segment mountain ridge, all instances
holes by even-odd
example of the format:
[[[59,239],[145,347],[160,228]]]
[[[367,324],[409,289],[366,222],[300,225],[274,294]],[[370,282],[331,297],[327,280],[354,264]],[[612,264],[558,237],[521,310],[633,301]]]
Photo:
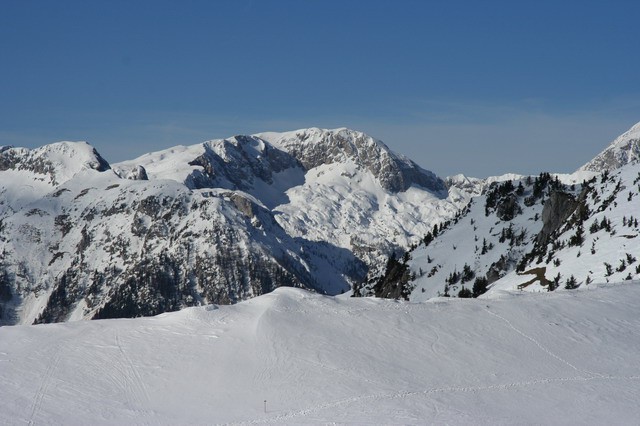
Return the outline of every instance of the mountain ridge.
[[[387,265],[385,273],[358,289],[358,295],[392,295],[414,301],[420,301],[439,296],[477,297],[502,291],[565,291],[594,284],[640,279],[640,266],[637,262],[637,255],[640,251],[640,230],[636,216],[640,208],[640,163],[630,163],[611,172],[605,171],[575,184],[575,177],[543,173],[538,176],[492,183],[453,219],[435,227],[418,246],[405,253],[401,259],[391,259]],[[576,176],[587,176],[583,171]]]
[[[151,153],[128,162],[110,164],[85,142],[53,144],[31,150],[10,148],[0,153],[4,165],[0,182],[0,294],[0,320],[3,324],[62,321],[74,319],[148,315],[205,303],[233,303],[268,292],[283,284],[333,294],[346,291],[390,253],[408,248],[431,223],[455,212],[457,205],[443,196],[444,183],[436,178],[433,192],[409,181],[417,174],[428,180],[436,176],[399,156],[387,153],[388,147],[360,132],[339,130],[335,141],[332,132],[313,129],[309,132],[337,146],[325,160],[305,166],[301,159],[256,136],[239,136]],[[376,156],[363,159],[355,148],[373,145],[385,153],[379,167],[372,166]],[[408,186],[399,192],[384,188],[382,182]],[[34,166],[28,160],[42,157],[46,167]]]
[[[588,171],[601,172],[614,170],[627,164],[640,161],[640,122],[638,122],[627,131],[618,137],[612,142],[600,153],[593,159],[578,169],[578,171]]]
[[[147,315],[208,303],[234,303],[269,292],[283,284],[335,295],[353,288],[355,294],[421,299],[460,291],[460,274],[487,278],[486,287],[512,290],[525,281],[517,275],[525,270],[545,267],[548,274],[572,275],[572,270],[548,263],[566,261],[568,234],[577,220],[599,227],[607,208],[628,228],[637,184],[633,160],[610,174],[581,170],[573,174],[530,177],[513,174],[480,179],[457,175],[443,180],[364,133],[343,128],[331,130],[314,128],[282,133],[269,132],[214,140],[188,146],[178,146],[111,165],[89,144],[64,142],[30,150],[22,148],[3,148],[0,157],[0,324],[8,324]],[[583,213],[547,211],[554,205],[585,205]],[[476,258],[485,241],[496,247],[482,261]],[[618,239],[598,234],[585,240],[606,238],[606,247],[617,247]],[[615,140],[633,140],[638,125]],[[526,289],[540,291],[553,276],[546,275],[547,279]],[[601,279],[605,267],[590,272],[589,280]],[[604,256],[602,262],[611,265],[621,259]],[[438,263],[431,255],[433,247],[440,247]],[[541,252],[549,256],[542,266]],[[625,242],[635,248],[635,238]],[[616,280],[628,278],[611,273]],[[469,287],[473,276],[462,283]],[[473,221],[463,226],[469,214]],[[465,241],[475,235],[473,245]],[[586,278],[576,277],[579,286]]]

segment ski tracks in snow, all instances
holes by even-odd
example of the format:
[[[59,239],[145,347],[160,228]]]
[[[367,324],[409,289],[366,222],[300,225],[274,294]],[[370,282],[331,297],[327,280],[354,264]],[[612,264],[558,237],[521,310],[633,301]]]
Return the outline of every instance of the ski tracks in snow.
[[[255,419],[231,424],[249,424],[282,423],[298,417],[305,417],[317,412],[342,406],[346,406],[366,401],[370,402],[426,396],[442,393],[455,393],[493,391],[507,391],[539,385],[558,383],[564,383],[598,381],[635,381],[640,380],[640,375],[628,376],[620,376],[606,375],[581,369],[559,355],[551,351],[537,340],[519,329],[506,318],[486,308],[487,313],[497,318],[509,328],[529,341],[545,353],[581,375],[574,377],[560,377],[540,378],[509,383],[473,386],[447,386],[422,390],[375,394],[357,396],[311,406],[303,409],[282,413],[275,416]],[[432,351],[436,353],[436,347],[439,343],[440,337],[435,330],[435,340],[432,344]]]
[[[640,380],[640,376],[601,376],[549,378],[535,379],[527,381],[481,386],[457,386],[433,388],[424,390],[412,391],[406,391],[384,394],[375,394],[352,397],[322,404],[315,405],[304,409],[283,413],[273,417],[263,418],[240,422],[228,423],[232,425],[265,424],[268,423],[281,423],[299,417],[305,417],[319,411],[362,402],[366,401],[370,402],[426,396],[434,394],[445,393],[484,392],[485,391],[508,391],[513,389],[524,388],[542,384],[580,382],[584,382],[600,380],[614,380],[618,381],[627,380],[633,381]]]
[[[122,384],[123,390],[129,397],[130,408],[141,415],[140,417],[149,417],[151,412],[141,408],[149,405],[150,399],[148,389],[137,368],[127,353],[123,346],[118,328],[114,329],[114,343],[117,348],[120,355],[122,370],[122,376],[124,381]]]
[[[149,406],[150,399],[148,390],[143,379],[138,370],[124,348],[120,337],[118,327],[114,331],[114,345],[120,355],[111,359],[120,364],[119,375],[111,375],[105,379],[117,385],[127,396],[131,410],[136,414],[135,424],[148,424],[145,419],[151,418],[152,412],[144,408]],[[27,423],[31,426],[36,424],[45,398],[48,393],[62,359],[66,340],[58,342],[49,350],[51,354],[49,361],[40,383],[34,395]]]
[[[528,335],[513,325],[509,320],[502,316],[492,311],[489,308],[485,308],[485,311],[491,315],[499,319],[507,325],[511,329],[523,337],[531,342],[535,345],[541,350],[553,358],[566,365],[576,371],[582,373],[595,377],[604,377],[602,374],[594,372],[581,369],[577,367],[565,359],[551,351],[534,338]]]
[[[31,408],[30,416],[28,422],[29,425],[35,425],[36,420],[42,405],[43,400],[47,393],[54,375],[60,363],[61,357],[61,347],[56,345],[46,370],[43,376],[39,386],[34,396]]]
[[[431,327],[430,326],[429,331],[433,333],[435,339],[432,341],[430,346],[431,348],[432,353],[436,356],[440,356],[444,353],[436,348],[440,345],[440,335],[436,329],[435,327]]]

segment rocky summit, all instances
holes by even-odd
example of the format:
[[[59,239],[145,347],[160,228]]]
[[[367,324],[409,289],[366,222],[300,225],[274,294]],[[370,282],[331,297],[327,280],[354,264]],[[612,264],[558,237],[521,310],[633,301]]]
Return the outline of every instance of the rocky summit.
[[[2,147],[0,155],[0,323],[4,324],[54,322],[81,319],[144,316],[207,303],[230,304],[272,291],[279,286],[300,287],[331,295],[347,291],[381,266],[390,254],[402,252],[417,242],[433,224],[455,214],[466,198],[449,199],[444,181],[365,134],[347,129],[325,130],[315,129],[241,136],[173,148],[111,165],[87,143],[62,142],[32,149]]]

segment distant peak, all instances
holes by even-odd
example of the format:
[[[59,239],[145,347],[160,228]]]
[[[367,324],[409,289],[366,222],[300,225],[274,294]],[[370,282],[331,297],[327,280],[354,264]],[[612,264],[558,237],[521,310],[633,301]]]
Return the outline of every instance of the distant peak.
[[[312,128],[281,133],[261,133],[256,135],[293,156],[308,170],[325,164],[340,163],[347,161],[352,161],[357,165],[370,171],[376,178],[384,189],[394,192],[401,192],[415,184],[446,197],[446,187],[443,181],[431,172],[423,169],[406,157],[393,152],[381,141],[362,132],[346,128],[328,129]]]
[[[46,145],[38,149],[32,151],[35,155],[47,157],[51,161],[58,164],[68,166],[67,160],[72,160],[76,166],[78,166],[99,171],[105,171],[110,169],[110,165],[98,152],[92,145],[85,141],[62,141]]]
[[[91,145],[84,141],[78,142],[63,141],[45,145],[41,147],[33,149],[7,147],[0,150],[0,170],[20,170],[50,176],[50,182],[54,185],[64,182],[82,170],[90,169],[102,172],[110,169],[109,163]]]
[[[582,171],[602,172],[606,170],[612,170],[620,168],[627,164],[634,163],[640,161],[640,122],[634,125],[627,131],[614,140],[610,145],[593,159],[577,170]]]

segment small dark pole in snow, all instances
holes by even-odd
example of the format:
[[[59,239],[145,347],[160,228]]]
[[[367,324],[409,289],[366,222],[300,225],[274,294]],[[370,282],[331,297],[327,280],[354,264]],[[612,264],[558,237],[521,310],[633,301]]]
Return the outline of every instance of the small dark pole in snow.
[[[264,411],[266,414],[267,410],[267,402],[268,401],[264,400]]]

